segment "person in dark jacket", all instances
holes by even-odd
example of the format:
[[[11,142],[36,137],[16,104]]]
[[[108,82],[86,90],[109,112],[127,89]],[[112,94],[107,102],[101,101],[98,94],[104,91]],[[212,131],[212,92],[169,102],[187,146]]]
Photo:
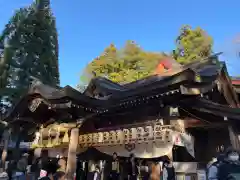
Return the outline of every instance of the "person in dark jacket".
[[[59,167],[57,163],[50,160],[49,159],[48,164],[46,161],[41,170],[39,179],[41,180],[47,177],[52,180],[54,180],[53,176],[57,171],[57,170]]]
[[[175,170],[171,162],[169,161],[171,160],[167,160],[163,162],[163,180],[175,180]]]
[[[120,177],[121,175],[120,179],[123,180],[128,180],[128,168],[129,158],[124,158],[124,159],[121,164],[121,174]]]
[[[47,177],[43,177],[39,180],[54,180],[50,178],[51,177],[45,176]]]
[[[134,154],[130,154],[129,161],[127,165],[128,177],[129,180],[137,180],[138,174],[139,176],[139,172],[136,159],[135,160],[135,156]]]
[[[36,178],[40,176],[40,174],[41,170],[45,170],[43,169],[49,166],[48,165],[50,162],[50,158],[48,156],[48,151],[44,150],[41,152],[41,156],[36,159],[35,160],[31,168],[31,171],[34,172],[35,175],[34,175]]]
[[[240,168],[239,153],[235,150],[232,148],[228,148],[226,152],[226,157],[222,164],[218,167],[218,180],[239,180],[240,178]]]
[[[224,154],[220,154],[217,158],[217,160],[216,161],[211,163],[208,168],[207,171],[207,176],[208,180],[218,180],[218,169],[219,167],[223,162],[225,158],[225,154],[223,155]]]
[[[140,170],[140,174],[142,178],[142,180],[148,180],[150,176],[149,172],[149,168],[147,162],[146,161],[142,161],[140,166],[140,164],[139,163]]]
[[[61,171],[57,171],[54,175],[53,178],[54,176],[54,180],[64,180],[65,178],[65,172]]]
[[[17,162],[15,160],[11,160],[8,165],[7,172],[9,179],[10,180],[14,179],[12,177],[13,173],[16,169],[17,165]]]
[[[95,167],[94,175],[93,176],[93,180],[101,180],[101,177],[100,168],[97,164]]]
[[[116,180],[120,179],[119,178],[120,172],[120,163],[118,159],[117,153],[115,151],[113,154],[113,158],[110,164],[111,168],[110,171],[110,175],[109,179]]]
[[[76,176],[76,180],[84,180],[85,178],[85,173],[83,169],[82,162],[80,161],[78,161],[77,164]]]

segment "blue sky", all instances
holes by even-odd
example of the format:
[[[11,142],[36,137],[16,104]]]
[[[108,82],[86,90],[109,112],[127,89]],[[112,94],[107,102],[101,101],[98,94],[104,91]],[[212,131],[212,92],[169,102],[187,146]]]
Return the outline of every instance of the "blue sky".
[[[229,71],[231,75],[239,75],[240,64],[234,54],[236,46],[233,45],[232,41],[235,36],[240,35],[240,0],[219,1],[213,0],[203,0],[199,1],[187,0],[168,0],[164,1],[158,0],[93,0],[67,0],[52,0],[51,5],[53,12],[57,19],[57,26],[59,35],[60,57],[61,86],[64,86],[68,84],[74,86],[79,82],[81,71],[87,63],[100,54],[104,48],[111,43],[115,43],[117,47],[121,47],[126,40],[133,40],[140,44],[144,49],[154,51],[171,51],[174,47],[174,39],[177,35],[180,27],[184,24],[188,24],[193,27],[200,26],[210,34],[214,39],[214,50],[226,52],[222,58],[227,60]],[[0,29],[1,31],[13,13],[15,9],[22,7],[31,3],[34,0],[0,0]]]

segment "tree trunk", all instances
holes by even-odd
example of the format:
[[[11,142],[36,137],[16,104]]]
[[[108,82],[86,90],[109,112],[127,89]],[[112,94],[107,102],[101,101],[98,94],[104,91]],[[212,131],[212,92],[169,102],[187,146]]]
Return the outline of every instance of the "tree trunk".
[[[4,171],[5,171],[5,166],[6,166],[5,164],[7,156],[8,148],[9,141],[11,132],[10,133],[10,129],[8,129],[4,131],[3,136],[3,141],[4,145],[2,153],[1,164],[1,170]]]
[[[71,133],[69,145],[68,158],[67,162],[66,177],[67,180],[72,180],[74,179],[74,175],[76,172],[76,163],[77,165],[76,153],[78,145],[79,133],[79,129],[77,128],[73,128],[71,131]]]

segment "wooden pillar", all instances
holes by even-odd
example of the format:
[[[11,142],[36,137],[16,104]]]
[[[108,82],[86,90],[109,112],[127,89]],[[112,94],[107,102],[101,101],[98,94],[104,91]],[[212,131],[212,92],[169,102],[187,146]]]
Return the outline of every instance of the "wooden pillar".
[[[5,171],[5,164],[7,156],[9,141],[10,139],[11,129],[6,129],[3,134],[3,138],[2,136],[3,140],[2,138],[4,144],[2,145],[4,145],[2,153],[1,162],[1,171]]]
[[[74,174],[76,171],[77,161],[77,157],[76,159],[77,152],[75,151],[77,151],[79,135],[79,130],[78,128],[74,128],[71,130],[71,134],[69,143],[68,158],[67,162],[66,177],[67,180],[73,180],[74,178]]]
[[[231,121],[229,121],[227,117],[224,117],[224,121],[228,121],[229,125],[228,123],[228,131],[231,144],[231,146],[235,149],[239,151],[240,149],[240,142],[238,137],[238,133],[236,132],[234,127],[235,123]]]
[[[238,138],[238,134],[234,131],[234,129],[230,123],[228,126],[229,135],[231,144],[234,149],[239,150],[240,150],[240,143]]]

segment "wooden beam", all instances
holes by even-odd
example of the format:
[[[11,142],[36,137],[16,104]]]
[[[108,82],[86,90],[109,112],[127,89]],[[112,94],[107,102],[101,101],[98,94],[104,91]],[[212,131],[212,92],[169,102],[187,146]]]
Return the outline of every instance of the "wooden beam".
[[[198,124],[190,125],[185,128],[189,129],[200,128],[207,129],[216,128],[227,127],[228,123],[226,122],[224,123],[218,123],[204,124]]]

